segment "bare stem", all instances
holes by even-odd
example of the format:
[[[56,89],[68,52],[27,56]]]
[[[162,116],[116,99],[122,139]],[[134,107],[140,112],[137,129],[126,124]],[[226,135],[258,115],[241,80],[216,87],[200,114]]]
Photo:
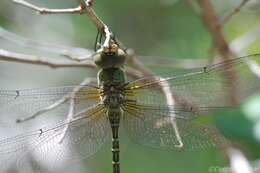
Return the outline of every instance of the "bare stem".
[[[239,5],[226,15],[224,17],[222,20],[221,25],[225,25],[223,24],[227,23],[228,19],[229,21],[231,17],[240,11],[240,10],[246,3],[250,1],[251,0],[243,0]]]
[[[59,9],[52,9],[39,7],[28,2],[24,0],[13,0],[13,2],[28,8],[34,10],[40,14],[49,14],[66,13],[81,13],[82,11],[82,10],[81,6],[75,8]]]
[[[89,1],[80,0],[80,6],[82,10],[86,12],[86,13],[90,19],[95,25],[98,30],[102,32],[105,32],[104,29],[106,25],[105,24],[96,14],[92,8],[92,3],[89,3]]]
[[[44,65],[48,66],[52,68],[69,67],[81,67],[96,68],[96,67],[93,63],[89,62],[55,62],[48,59],[44,57],[39,57],[34,55],[30,55],[17,53],[11,52],[6,50],[0,49],[0,61],[5,61],[14,62],[31,64],[38,65]]]
[[[224,16],[222,20],[219,21],[219,26],[221,30],[223,26],[223,25],[227,23],[231,18],[233,16],[240,11],[241,8],[248,2],[250,1],[248,0],[243,0],[240,4],[226,15]],[[209,51],[209,55],[213,55],[215,51],[215,47],[213,42],[212,45],[210,47]],[[232,49],[231,49],[232,51],[234,50]]]
[[[221,27],[217,17],[214,12],[214,10],[210,0],[199,0],[199,4],[201,8],[201,16],[203,20],[205,25],[209,32],[212,38],[214,45],[215,49],[221,54],[225,62],[229,60],[232,54],[231,50],[230,50],[227,42],[221,31]],[[234,105],[238,103],[237,96],[237,92],[235,83],[236,77],[234,72],[230,67],[228,71],[228,69],[224,69],[224,73],[223,76],[227,82],[229,90],[227,91],[226,91],[231,104]],[[220,151],[223,153],[223,157],[227,160],[227,149],[232,144],[224,144],[220,143],[218,146]],[[222,137],[221,133],[219,133],[217,129],[212,131],[216,134],[216,135]],[[214,138],[214,134],[209,136]]]
[[[86,13],[89,18],[100,32],[105,36],[105,41],[103,45],[103,47],[109,47],[110,42],[112,33],[111,32],[108,27],[104,23],[96,14],[92,8],[92,4],[93,2],[89,0],[80,0],[80,4],[79,6],[74,8],[58,9],[43,8],[32,4],[24,0],[13,0],[13,2],[28,8],[33,10],[39,13],[40,14],[49,14],[66,13],[70,13],[79,14]]]
[[[209,0],[199,0],[199,4],[201,8],[201,16],[204,22],[204,23],[210,34],[214,43],[214,45],[216,49],[222,56],[224,60],[225,61],[229,60],[232,53],[230,49],[229,48],[228,44],[223,35],[221,31],[221,28],[217,17],[214,12],[212,5]],[[230,90],[226,92],[230,99],[230,103],[234,105],[239,102],[238,101],[236,96],[235,79],[235,74],[233,70],[225,70],[224,73],[224,77],[226,77],[226,79],[229,85]]]

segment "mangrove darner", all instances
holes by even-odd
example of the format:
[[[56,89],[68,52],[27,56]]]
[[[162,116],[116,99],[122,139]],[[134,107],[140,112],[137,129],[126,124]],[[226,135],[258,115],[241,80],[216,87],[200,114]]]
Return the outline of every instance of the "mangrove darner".
[[[214,133],[214,128],[202,119],[207,117],[204,112],[233,107],[230,101],[228,91],[235,90],[238,100],[251,94],[260,88],[259,67],[260,56],[258,54],[237,58],[205,67],[190,70],[184,73],[174,74],[163,74],[159,76],[145,76],[136,80],[130,81],[125,77],[124,66],[126,54],[118,45],[115,40],[111,40],[110,47],[98,49],[93,59],[100,69],[97,75],[97,85],[86,80],[79,85],[73,86],[66,86],[38,89],[16,90],[0,90],[0,99],[2,110],[7,110],[20,116],[17,122],[27,121],[37,117],[45,112],[53,114],[67,114],[67,118],[53,125],[5,139],[0,141],[1,169],[5,168],[10,164],[24,165],[32,152],[40,153],[35,161],[48,160],[48,152],[52,152],[51,157],[53,168],[60,162],[65,163],[75,159],[85,158],[95,153],[106,140],[110,131],[112,138],[112,160],[114,173],[119,173],[119,128],[124,127],[131,139],[141,144],[152,147],[168,149],[197,149],[211,147],[221,143],[225,140]],[[236,73],[234,83],[227,82],[230,76],[223,76],[226,72],[231,70]]]

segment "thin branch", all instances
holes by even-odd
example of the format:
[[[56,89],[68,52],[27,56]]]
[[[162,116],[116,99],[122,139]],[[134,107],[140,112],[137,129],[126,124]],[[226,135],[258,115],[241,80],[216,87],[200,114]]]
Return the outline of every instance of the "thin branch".
[[[81,13],[82,11],[82,10],[81,6],[79,6],[75,8],[59,9],[52,9],[39,7],[23,0],[13,0],[14,3],[21,5],[30,9],[32,9],[39,13],[40,14],[49,14],[66,13]]]
[[[23,54],[11,52],[6,50],[0,49],[0,61],[5,61],[22,63],[38,65],[43,65],[48,66],[52,68],[69,67],[81,67],[96,68],[96,64],[95,66],[93,62],[55,62],[48,59],[44,57],[40,57],[33,55]]]
[[[54,103],[47,106],[26,117],[19,118],[15,121],[18,123],[20,123],[34,119],[43,114],[47,112],[55,109],[61,105],[69,100],[70,100],[70,104],[69,109],[67,116],[68,117],[66,118],[71,120],[71,117],[75,114],[73,113],[75,104],[74,102],[75,96],[79,91],[79,90],[87,85],[95,82],[96,84],[96,79],[90,78],[85,78],[79,85],[74,88],[73,87],[73,91],[67,94],[58,100],[54,102]]]
[[[240,4],[225,16],[224,17],[221,21],[221,25],[225,25],[223,24],[227,23],[227,21],[231,19],[232,16],[239,12],[244,5],[251,0],[243,0]]]
[[[24,0],[13,0],[13,2],[33,10],[39,13],[40,14],[51,14],[66,13],[79,14],[86,13],[89,18],[100,32],[105,36],[105,40],[103,46],[104,47],[109,47],[110,45],[111,36],[112,34],[108,27],[104,23],[96,14],[92,8],[92,4],[93,2],[88,0],[84,1],[85,0],[80,0],[80,4],[79,6],[75,8],[59,9],[55,9],[45,8],[39,7],[28,2]]]
[[[225,61],[229,60],[232,53],[230,49],[229,48],[228,44],[223,35],[221,31],[221,28],[217,17],[214,12],[212,5],[209,0],[199,0],[199,4],[201,8],[201,13],[203,21],[211,36],[214,43],[214,45],[216,49],[222,56],[224,60]],[[226,79],[228,83],[230,89],[227,93],[230,99],[230,103],[234,105],[238,103],[235,85],[235,74],[233,70],[225,70],[224,73],[224,77],[228,76],[230,77]]]
[[[248,0],[243,0],[239,5],[226,15],[224,16],[222,20],[219,21],[220,29],[222,29],[223,25],[227,23],[230,18],[234,15],[239,12],[242,7],[248,2],[250,1]],[[213,55],[215,51],[215,47],[213,42],[211,46],[210,45],[209,54],[211,58],[212,56],[210,55]],[[233,49],[231,47],[231,49],[233,53]]]
[[[97,15],[91,7],[92,7],[93,2],[91,3],[89,3],[89,1],[80,0],[80,7],[83,8],[81,9],[85,11],[88,16],[95,25],[98,30],[102,32],[105,32],[104,29],[106,25],[105,24]]]
[[[213,6],[209,0],[198,0],[199,4],[201,8],[201,16],[203,20],[205,25],[211,36],[215,47],[217,51],[221,54],[224,60],[224,62],[230,59],[230,55],[232,55],[232,53],[221,31],[221,27],[217,17],[214,12]],[[225,68],[224,71],[223,77],[224,77],[229,87],[228,91],[226,91],[226,95],[227,95],[231,104],[235,105],[238,103],[237,96],[237,91],[235,83],[235,79],[236,81],[234,70]],[[223,158],[227,160],[227,156],[228,154],[227,150],[232,144],[221,143],[218,145],[219,151],[223,154]],[[214,132],[217,136],[222,136],[222,134],[218,132],[217,128]],[[209,136],[213,138],[215,137],[213,136]]]
[[[27,117],[23,117],[16,119],[16,123],[22,123],[26,121],[28,121],[34,119],[43,114],[46,112],[53,110],[57,107],[61,105],[62,104],[67,101],[68,98],[67,97],[63,97],[63,98],[50,105],[39,110],[31,115]]]
[[[34,55],[31,55],[16,53],[1,49],[0,50],[0,61],[12,62],[23,63],[27,64],[40,65],[47,66],[51,68],[63,68],[68,67],[72,68],[73,67],[92,68],[97,68],[95,64],[92,62],[54,62],[48,59],[43,57],[39,57]],[[139,78],[144,76],[144,73],[140,71],[130,67],[126,67],[126,74],[134,79]]]
[[[214,14],[214,10],[209,0],[200,0],[199,3],[199,4],[201,8],[201,14],[205,25],[211,35],[214,42],[215,46],[219,53],[223,56],[224,60],[228,60],[230,55],[232,55],[232,54],[224,37],[221,31],[220,25],[216,15]]]
[[[26,38],[11,32],[7,30],[0,26],[0,40],[2,40],[2,44],[5,45],[5,43],[15,44],[15,47],[18,46],[23,48],[37,50],[50,53],[49,52],[57,54],[60,57],[65,58],[70,60],[83,62],[86,60],[92,61],[92,57],[94,56],[95,52],[90,49],[79,47],[72,47],[42,42]],[[159,62],[161,66],[162,65],[169,67],[192,68],[204,66],[208,63],[205,59],[198,60],[190,59],[180,60],[176,58],[171,57],[171,60],[167,60],[159,56],[135,56],[134,51],[130,49],[125,48],[128,55],[128,59],[127,63],[132,64],[137,68],[144,69],[145,67],[140,60],[142,60],[146,62],[146,66],[149,65],[158,65]],[[150,61],[157,61],[158,63],[151,64]],[[257,38],[258,34],[252,38]],[[145,61],[149,59],[149,63]],[[119,45],[123,45],[121,42]]]
[[[93,2],[92,0],[80,0],[80,6],[88,16],[99,31],[105,36],[105,40],[103,46],[103,47],[107,47],[106,48],[110,46],[110,41],[112,34],[112,33],[109,29],[107,25],[98,17],[92,8]]]
[[[74,113],[75,113],[75,98],[74,100],[75,95],[73,92],[73,96],[70,99],[69,110],[67,114],[65,122],[66,122],[66,124],[63,130],[62,135],[60,138],[59,144],[61,144],[64,140],[68,132],[70,123],[72,122]]]
[[[85,78],[80,84],[80,85],[74,88],[72,93],[71,93],[68,95],[64,97],[63,98],[63,99],[67,97],[69,98],[70,103],[69,110],[67,114],[66,121],[65,119],[66,123],[66,124],[63,130],[62,136],[61,137],[59,143],[62,143],[66,136],[68,132],[69,128],[70,122],[72,122],[74,114],[75,114],[75,99],[76,95],[82,87],[83,88],[87,85],[91,83],[96,82],[96,79],[89,78]]]

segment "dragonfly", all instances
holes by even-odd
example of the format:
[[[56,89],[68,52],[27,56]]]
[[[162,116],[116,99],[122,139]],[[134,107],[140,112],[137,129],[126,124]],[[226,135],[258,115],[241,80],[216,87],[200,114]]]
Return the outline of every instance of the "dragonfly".
[[[189,150],[215,147],[225,142],[224,138],[214,132],[216,130],[208,118],[207,112],[223,109],[230,109],[241,102],[232,103],[229,98],[231,92],[235,92],[236,100],[241,100],[260,90],[260,54],[256,54],[232,59],[199,68],[195,68],[178,73],[169,73],[157,75],[147,75],[137,79],[129,80],[124,68],[126,64],[127,52],[119,46],[116,40],[112,39],[107,47],[101,47],[94,52],[83,49],[69,49],[62,47],[55,47],[44,44],[37,44],[37,48],[60,56],[66,49],[78,55],[93,55],[92,59],[99,70],[96,77],[96,82],[89,79],[84,80],[80,85],[61,86],[48,88],[13,90],[0,90],[0,113],[18,114],[19,118],[13,121],[20,124],[35,120],[46,114],[61,114],[67,117],[55,123],[32,131],[22,133],[18,135],[0,140],[0,159],[1,169],[8,169],[8,165],[14,164],[23,167],[31,156],[32,153],[37,153],[36,162],[51,160],[53,169],[60,164],[66,165],[72,161],[89,157],[98,151],[110,134],[112,141],[112,163],[113,173],[120,173],[120,155],[119,136],[120,128],[124,128],[130,138],[136,143],[155,148],[174,150]],[[1,44],[16,40],[26,41],[17,37],[13,38],[11,33],[7,33],[0,38],[6,41]]]

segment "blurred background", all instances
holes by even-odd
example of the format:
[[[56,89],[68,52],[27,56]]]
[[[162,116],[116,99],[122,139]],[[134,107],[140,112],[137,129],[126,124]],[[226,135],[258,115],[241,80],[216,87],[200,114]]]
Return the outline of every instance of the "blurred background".
[[[184,61],[188,59],[192,62],[210,62],[217,54],[210,51],[212,40],[201,18],[199,6],[194,0],[134,0],[130,1],[95,1],[93,8],[101,19],[112,28],[117,37],[128,47],[133,49],[143,63],[156,72],[171,71],[175,68],[188,68],[186,67],[176,67],[175,60]],[[97,30],[86,15],[71,14],[39,15],[29,9],[16,5],[9,0],[0,0],[0,26],[9,31],[30,39],[53,44],[93,49]],[[152,149],[133,143],[122,132],[121,159],[121,168],[123,173],[143,172],[156,173],[161,172],[192,173],[219,172],[228,165],[220,152],[216,149],[208,150],[177,152]],[[80,83],[86,77],[95,77],[96,69],[78,68],[61,68],[53,69],[42,66],[0,61],[0,89],[15,89],[47,87]],[[259,143],[260,139],[260,95],[255,95],[244,101],[243,105],[232,112],[221,112],[222,116],[215,121],[218,128],[229,138],[237,142],[237,145],[252,164],[259,163],[260,153]],[[223,33],[226,39],[238,55],[260,53],[260,2],[256,0],[251,0],[223,26]],[[111,161],[110,140],[105,144],[96,154],[80,163],[78,172],[98,173],[111,171]],[[242,0],[219,0],[212,2],[217,16],[221,19],[240,4]],[[49,8],[61,8],[76,7],[78,3],[74,0],[30,0],[29,2]],[[7,43],[1,40],[0,46],[17,52],[34,54],[48,55],[28,47],[20,49],[18,43]],[[5,120],[1,120],[0,125],[4,127]],[[2,128],[3,133],[8,128]],[[212,171],[212,167],[217,169]],[[9,117],[0,117],[4,119]]]

